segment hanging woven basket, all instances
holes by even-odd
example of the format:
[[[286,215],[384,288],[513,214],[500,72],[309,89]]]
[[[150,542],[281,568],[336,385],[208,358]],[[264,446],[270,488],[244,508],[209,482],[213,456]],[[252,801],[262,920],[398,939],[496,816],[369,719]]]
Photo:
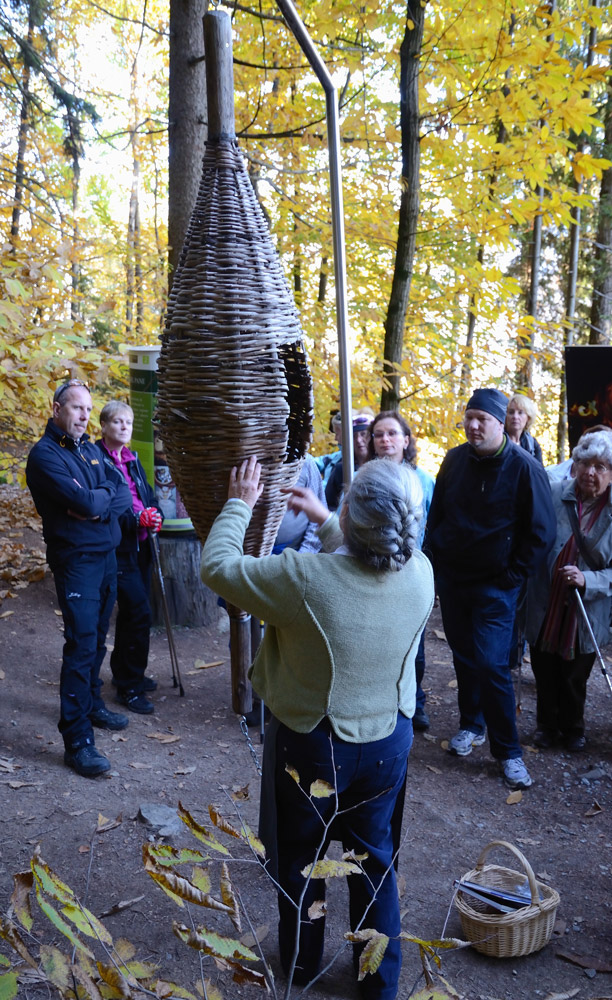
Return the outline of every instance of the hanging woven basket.
[[[231,23],[228,12],[213,10],[204,16],[204,29],[208,114],[208,135],[199,190],[173,281],[158,367],[158,418],[170,470],[197,533],[203,542],[226,500],[230,469],[255,454],[262,465],[263,492],[255,507],[245,539],[244,552],[263,557],[271,552],[287,502],[281,490],[295,484],[312,435],[312,386],[297,312],[265,219],[236,142],[234,128]],[[249,615],[229,605],[233,706],[240,715],[251,710],[251,697],[247,674],[251,659]]]
[[[312,388],[298,315],[265,219],[235,140],[222,135],[207,142],[200,188],[171,290],[159,364],[158,416],[170,469],[198,536],[204,541],[226,498],[230,468],[255,453],[262,464],[264,492],[255,509],[245,542],[245,552],[255,555],[269,555],[286,506],[281,488],[295,484],[312,432]]]

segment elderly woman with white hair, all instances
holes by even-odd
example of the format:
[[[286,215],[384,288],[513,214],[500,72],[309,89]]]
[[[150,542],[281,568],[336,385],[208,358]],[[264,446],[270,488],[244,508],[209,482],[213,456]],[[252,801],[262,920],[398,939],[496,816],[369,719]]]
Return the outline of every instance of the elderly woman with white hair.
[[[580,593],[598,643],[608,642],[612,592],[612,505],[610,491],[612,480],[612,435],[605,430],[583,435],[573,452],[575,479],[551,483],[553,502],[557,520],[556,543],[545,564],[529,584],[527,615],[527,637],[531,644],[531,662],[537,685],[537,728],[533,743],[545,750],[560,740],[568,751],[581,751],[586,745],[584,717],[587,683],[595,658],[595,651],[575,596],[576,590]]]
[[[414,471],[387,461],[365,464],[358,472],[345,499],[339,520],[302,487],[292,489],[289,506],[321,524],[320,536],[326,552],[314,555],[290,550],[262,560],[243,555],[243,538],[261,491],[259,463],[252,457],[231,473],[228,501],[214,524],[202,553],[202,580],[227,600],[269,623],[251,672],[252,686],[273,712],[264,750],[264,780],[273,784],[275,812],[272,852],[277,852],[279,891],[279,943],[282,966],[296,983],[308,983],[318,975],[323,953],[324,919],[309,919],[308,908],[326,895],[324,879],[306,880],[303,869],[324,855],[333,833],[355,857],[363,872],[348,877],[351,928],[374,928],[391,938],[379,967],[359,984],[366,1000],[395,1000],[401,965],[399,905],[394,865],[397,842],[397,810],[405,785],[407,760],[413,736],[411,719],[415,709],[415,653],[434,598],[432,569],[417,545],[422,492]],[[313,799],[313,782],[326,782],[332,794]],[[266,760],[274,772],[266,779]]]

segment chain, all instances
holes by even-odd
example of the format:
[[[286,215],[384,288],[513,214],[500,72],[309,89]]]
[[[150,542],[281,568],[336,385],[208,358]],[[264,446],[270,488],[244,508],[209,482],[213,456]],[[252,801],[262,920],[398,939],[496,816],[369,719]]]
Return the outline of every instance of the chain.
[[[251,739],[245,716],[243,715],[239,717],[239,723],[242,734],[244,735],[247,746],[252,758],[256,769],[261,778],[262,772],[262,767]]]

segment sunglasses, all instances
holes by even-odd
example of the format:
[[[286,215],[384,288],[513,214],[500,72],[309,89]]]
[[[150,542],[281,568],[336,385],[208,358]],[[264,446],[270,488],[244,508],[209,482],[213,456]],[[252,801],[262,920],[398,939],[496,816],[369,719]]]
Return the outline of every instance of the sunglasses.
[[[86,388],[89,392],[89,385],[84,381],[76,379],[72,379],[67,381],[57,388],[54,393],[53,402],[58,402],[66,390],[72,387],[81,387]]]

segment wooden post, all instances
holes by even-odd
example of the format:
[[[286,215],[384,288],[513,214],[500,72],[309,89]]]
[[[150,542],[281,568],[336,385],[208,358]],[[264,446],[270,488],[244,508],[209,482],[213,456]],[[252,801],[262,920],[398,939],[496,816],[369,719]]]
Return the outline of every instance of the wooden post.
[[[219,612],[216,595],[202,583],[200,576],[201,544],[194,531],[158,535],[160,559],[171,624],[191,627],[212,625],[217,621]],[[153,625],[165,625],[159,582],[153,573],[151,592],[151,606]]]
[[[235,139],[233,72],[233,61],[230,17],[226,12],[214,10],[207,13],[203,18],[208,114],[208,141]],[[241,716],[252,710],[252,691],[247,675],[251,662],[251,616],[237,607],[228,604],[227,609],[230,619],[230,640],[232,703],[233,710]]]
[[[247,675],[251,662],[251,615],[228,603],[227,608],[230,620],[230,644],[231,662],[232,704],[233,710],[240,715],[246,714],[252,710],[252,697],[251,686]]]
[[[208,141],[219,139],[235,139],[233,69],[233,61],[231,31],[231,21],[228,12],[214,10],[207,13],[203,18],[206,73],[208,119]]]

